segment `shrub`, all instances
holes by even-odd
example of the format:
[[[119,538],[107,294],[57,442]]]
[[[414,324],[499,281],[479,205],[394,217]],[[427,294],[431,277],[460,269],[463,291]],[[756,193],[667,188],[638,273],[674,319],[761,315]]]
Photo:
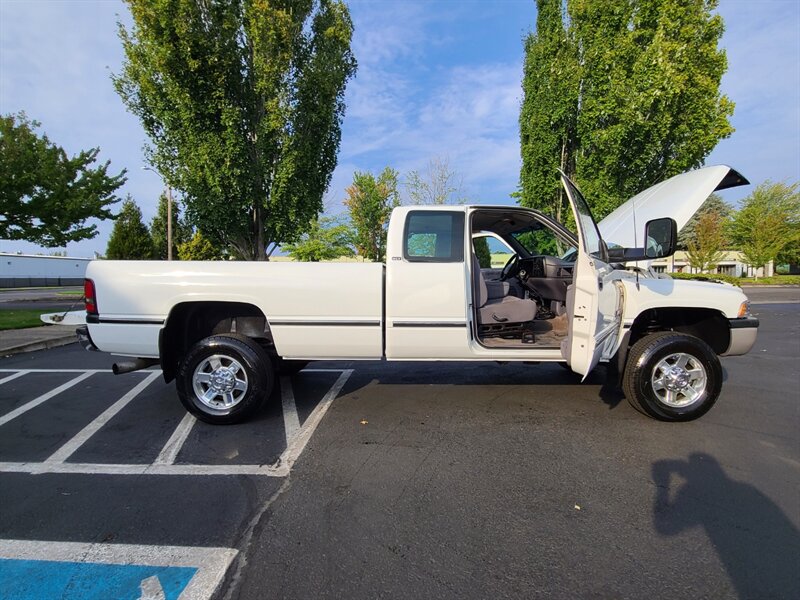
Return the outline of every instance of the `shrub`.
[[[704,274],[700,273],[696,274],[686,273],[669,273],[668,275],[674,279],[694,280],[705,281],[722,281],[734,285],[739,286],[741,282],[741,279],[733,276],[721,274]]]

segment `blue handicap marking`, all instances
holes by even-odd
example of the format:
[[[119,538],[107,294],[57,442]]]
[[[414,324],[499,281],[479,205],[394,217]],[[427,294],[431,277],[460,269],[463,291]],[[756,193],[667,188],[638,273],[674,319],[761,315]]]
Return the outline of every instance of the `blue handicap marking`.
[[[43,560],[29,560],[0,558],[0,600],[33,600],[57,598],[63,599],[98,600],[162,600],[177,600],[199,568],[194,567],[181,567],[111,564],[84,562],[63,562]]]

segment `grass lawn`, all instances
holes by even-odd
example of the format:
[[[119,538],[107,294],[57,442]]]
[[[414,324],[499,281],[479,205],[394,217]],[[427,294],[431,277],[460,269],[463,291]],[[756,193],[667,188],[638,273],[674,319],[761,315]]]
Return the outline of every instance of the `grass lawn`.
[[[83,290],[68,290],[66,291],[55,292],[57,296],[75,296],[73,297],[83,296]]]
[[[22,310],[0,310],[0,330],[19,329],[46,325],[39,318],[43,311],[36,309],[26,309]]]

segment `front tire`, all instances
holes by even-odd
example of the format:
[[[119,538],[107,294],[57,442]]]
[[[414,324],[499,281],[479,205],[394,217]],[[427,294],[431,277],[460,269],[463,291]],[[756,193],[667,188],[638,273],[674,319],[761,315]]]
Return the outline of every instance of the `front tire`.
[[[636,342],[630,350],[623,378],[623,391],[630,404],[644,414],[661,421],[689,421],[698,418],[708,412],[718,399],[722,385],[722,369],[716,353],[702,340],[690,335],[672,332],[659,332],[644,337]]]
[[[274,383],[274,370],[269,356],[257,343],[248,337],[236,334],[225,334],[207,337],[193,346],[181,361],[176,378],[176,384],[179,398],[186,409],[200,420],[213,424],[231,424],[241,422],[255,414],[269,395]]]

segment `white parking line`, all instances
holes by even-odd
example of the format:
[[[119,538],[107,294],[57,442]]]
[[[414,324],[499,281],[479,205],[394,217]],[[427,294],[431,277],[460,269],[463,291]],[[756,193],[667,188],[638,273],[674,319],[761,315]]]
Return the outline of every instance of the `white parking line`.
[[[282,401],[282,409],[287,447],[300,429],[300,424],[298,415],[290,377],[283,375],[280,379],[280,385]]]
[[[352,368],[341,372],[340,376],[328,392],[314,409],[304,423],[299,432],[288,446],[286,450],[281,456],[277,464],[286,466],[287,470],[291,468],[302,452],[333,401],[339,394],[347,381],[353,372]]]
[[[40,561],[38,575],[44,580],[35,584],[38,590],[36,596],[47,591],[55,592],[65,584],[64,577],[59,577],[63,563],[75,564],[119,566],[119,570],[123,573],[131,567],[156,567],[165,569],[168,574],[170,568],[192,568],[197,570],[185,586],[171,591],[180,593],[179,600],[200,599],[210,598],[220,586],[228,568],[238,553],[234,548],[140,545],[16,540],[0,540],[0,560],[15,561]],[[84,586],[92,586],[88,591],[92,597],[106,597],[115,582],[114,571],[106,572],[109,577],[84,582]],[[141,583],[133,580],[133,587],[140,587]],[[24,587],[24,582],[16,581],[15,585]],[[131,589],[137,596],[139,590]]]
[[[26,369],[22,370],[18,369],[0,369],[0,373],[11,373],[15,372],[32,373],[113,373],[113,370],[109,369]],[[153,370],[144,370],[141,372],[157,372]]]
[[[20,371],[16,373],[2,379],[0,379],[0,385],[18,378],[28,373],[30,371]]]
[[[196,421],[195,417],[187,413],[152,464],[68,463],[64,461],[158,376],[161,371],[141,371],[150,375],[146,378],[91,423],[44,462],[0,462],[0,472],[12,472],[34,474],[56,473],[61,474],[148,475],[254,475],[276,477],[286,477],[302,452],[333,401],[339,395],[354,369],[305,369],[306,373],[341,373],[336,381],[300,427],[295,405],[293,419],[298,419],[298,424],[289,438],[290,428],[287,428],[287,447],[274,464],[238,465],[173,464]],[[86,370],[78,377],[14,411],[21,414],[61,392],[97,372],[111,372],[107,370]],[[293,407],[294,397],[290,380],[281,388],[286,390]],[[28,372],[65,372],[54,370],[29,370]],[[17,415],[10,413],[3,419],[11,420]]]
[[[86,379],[94,373],[93,371],[88,371],[52,390],[21,406],[1,417],[0,418],[0,426],[4,425],[15,418],[36,407],[55,396]]]
[[[172,465],[196,422],[196,418],[192,414],[187,412],[153,463],[155,465]]]
[[[286,477],[290,470],[285,466],[279,463],[275,465],[243,465],[231,464],[227,465],[183,464],[164,465],[158,464],[114,464],[92,463],[55,463],[33,462],[0,462],[0,473],[5,472],[27,473],[35,475],[42,474],[91,474],[114,475],[255,475],[278,477]]]
[[[55,453],[45,460],[46,463],[62,463],[87,441],[95,433],[118,413],[131,401],[136,397],[151,383],[160,375],[160,372],[152,372],[143,380],[89,424],[82,430],[55,452]]]

